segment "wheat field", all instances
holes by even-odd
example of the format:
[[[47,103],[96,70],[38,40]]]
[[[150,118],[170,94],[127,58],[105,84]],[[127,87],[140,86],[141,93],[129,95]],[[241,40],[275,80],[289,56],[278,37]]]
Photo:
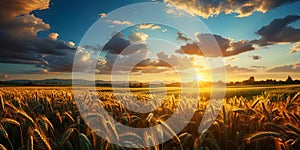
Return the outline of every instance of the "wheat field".
[[[100,105],[106,109],[114,120],[128,126],[139,128],[144,128],[161,124],[168,126],[164,122],[177,108],[180,95],[175,92],[169,92],[161,106],[151,113],[136,113],[127,109],[123,106],[119,104],[112,92],[102,91],[88,95],[83,94],[79,94],[80,101],[74,101],[74,94],[71,88],[24,88],[19,87],[15,88],[0,88],[0,149],[10,149],[14,150],[23,149],[31,150],[36,149],[63,149],[70,150],[74,149],[91,150],[102,150],[127,149],[108,142],[116,138],[129,145],[135,143],[130,143],[129,138],[147,142],[148,143],[157,143],[158,141],[150,135],[146,135],[141,137],[133,133],[119,135],[117,131],[114,122],[101,114],[97,112]],[[211,108],[207,108],[208,99],[200,96],[196,103],[192,103],[189,99],[184,99],[183,106],[187,108],[197,104],[197,108],[191,120],[184,120],[189,123],[180,133],[176,134],[169,128],[161,133],[173,138],[157,146],[144,148],[145,149],[165,150],[174,149],[219,150],[220,149],[228,150],[235,149],[245,150],[250,149],[264,150],[269,149],[283,149],[287,150],[294,149],[300,149],[300,94],[298,90],[291,91],[280,89],[278,90],[266,91],[254,96],[242,96],[236,95],[237,91],[229,93],[227,97],[223,99],[224,104],[210,128],[199,134],[198,129],[205,110]],[[110,129],[106,134],[100,129],[96,130],[92,130],[81,117],[78,107],[83,107],[79,110],[91,109],[94,112],[91,116],[104,126]],[[155,97],[149,93],[143,93],[136,91],[136,98],[139,100],[145,100]],[[106,136],[110,140],[106,140],[97,135],[101,133]],[[87,108],[86,104],[92,102],[93,108]],[[90,101],[95,97],[100,100],[95,101]],[[138,106],[135,109],[143,109]]]

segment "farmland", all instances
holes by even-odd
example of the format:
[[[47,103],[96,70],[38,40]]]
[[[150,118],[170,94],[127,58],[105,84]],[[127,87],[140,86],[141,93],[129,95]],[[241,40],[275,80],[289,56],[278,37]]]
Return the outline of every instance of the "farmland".
[[[170,125],[167,129],[162,131],[162,135],[166,136],[170,136],[170,140],[152,147],[143,148],[146,149],[241,149],[300,149],[300,85],[285,85],[275,86],[267,85],[265,86],[231,86],[227,87],[223,105],[218,113],[217,117],[209,129],[199,133],[198,130],[202,118],[206,109],[213,112],[213,110],[207,107],[211,88],[204,88],[200,89],[200,95],[196,102],[187,98],[179,99],[181,89],[169,87],[166,89],[167,93],[162,104],[157,109],[150,113],[137,113],[128,109],[120,104],[112,92],[110,88],[105,88],[97,87],[97,92],[88,94],[74,91],[69,87],[6,87],[0,88],[0,149],[108,149],[126,149],[110,143],[115,138],[120,139],[122,145],[126,144],[131,147],[141,147],[127,139],[135,139],[147,143],[159,143],[158,139],[148,133],[142,137],[132,133],[119,134],[114,120],[124,125],[139,128],[145,128],[161,124],[169,126],[163,122],[170,117],[178,108],[178,102],[182,99],[182,109],[188,110],[191,106],[197,106],[191,120],[179,119],[188,122],[186,127],[177,134],[171,130],[175,125]],[[84,113],[85,110],[94,112],[92,120],[110,130],[92,130],[83,119],[80,115],[90,115]],[[145,88],[134,88],[130,90],[136,98],[143,101],[156,97]],[[104,107],[107,112],[109,112],[109,116],[102,115],[99,110],[100,106]],[[86,103],[92,103],[93,108],[86,108]],[[100,133],[107,136],[106,140],[97,135]],[[92,101],[95,97],[100,99],[96,101]],[[158,88],[153,91],[159,91],[162,90]],[[82,90],[90,90],[83,87]],[[141,106],[135,109],[143,109]],[[74,100],[75,94],[78,99]],[[122,92],[122,88],[117,90]]]

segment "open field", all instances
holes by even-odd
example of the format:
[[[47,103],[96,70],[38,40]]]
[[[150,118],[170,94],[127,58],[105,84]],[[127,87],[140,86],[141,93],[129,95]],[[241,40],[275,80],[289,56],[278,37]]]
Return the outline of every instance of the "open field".
[[[2,87],[0,91],[0,149],[87,149],[124,149],[107,141],[99,137],[96,133],[102,132],[110,141],[118,137],[123,144],[134,146],[127,138],[134,139],[149,143],[159,143],[158,139],[153,136],[149,133],[141,137],[131,133],[119,135],[115,124],[111,118],[124,125],[139,128],[144,128],[161,124],[173,114],[179,105],[180,89],[170,87],[166,88],[167,94],[161,106],[151,113],[137,113],[129,110],[119,104],[118,101],[109,88],[97,88],[97,93],[88,94],[79,91],[73,94],[72,88],[60,87]],[[300,85],[273,86],[270,85],[266,86],[231,86],[227,87],[225,97],[223,100],[224,104],[220,112],[216,112],[214,109],[207,106],[211,88],[202,88],[200,97],[196,102],[189,99],[185,98],[180,109],[187,110],[193,106],[197,107],[191,120],[187,120],[183,117],[178,119],[189,123],[180,133],[176,134],[171,130],[177,125],[170,125],[167,129],[162,131],[162,135],[173,137],[168,141],[153,147],[144,149],[229,149],[259,149],[263,150],[268,149],[300,149]],[[101,113],[93,113],[92,120],[103,127],[108,128],[110,132],[104,132],[99,126],[99,130],[91,130],[79,114],[88,115],[83,112],[86,111],[100,112],[98,107],[101,105],[109,112],[109,116],[106,116]],[[218,113],[217,117],[210,128],[199,134],[198,129],[206,108],[213,113]],[[143,101],[153,98],[148,89],[140,89],[134,88],[130,90],[136,98]],[[80,99],[76,104],[74,99],[74,94]],[[87,103],[92,103],[93,108],[86,108]],[[99,97],[99,100],[94,101],[94,97]],[[152,91],[159,91],[162,89],[157,88]],[[135,109],[143,109],[141,106]],[[122,94],[122,89],[118,89]],[[80,106],[81,111],[77,110]]]

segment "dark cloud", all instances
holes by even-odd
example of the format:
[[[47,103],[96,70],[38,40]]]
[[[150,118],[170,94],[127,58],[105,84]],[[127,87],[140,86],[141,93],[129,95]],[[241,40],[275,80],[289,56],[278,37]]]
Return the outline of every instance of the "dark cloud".
[[[34,65],[38,67],[44,67],[44,64],[51,65],[56,65],[50,63],[53,63],[45,58],[54,57],[60,57],[63,59],[74,56],[75,50],[74,45],[69,42],[60,41],[56,41],[56,37],[51,34],[52,39],[50,38],[41,38],[37,36],[37,32],[48,30],[50,29],[50,25],[46,23],[41,19],[36,17],[29,13],[35,10],[39,10],[48,8],[49,4],[49,0],[4,0],[0,2],[0,10],[1,8],[0,17],[0,62],[3,63],[28,64]]]
[[[133,53],[134,53],[139,50],[143,50],[147,49],[147,45],[144,43],[131,43],[131,41],[124,38],[123,34],[119,32],[116,33],[115,32],[106,44],[103,49],[105,51],[107,51],[112,54],[116,54],[127,55]]]
[[[171,4],[175,7],[182,10],[185,10],[190,13],[196,15],[201,16],[204,18],[208,18],[221,13],[229,14],[233,13],[239,15],[236,17],[243,17],[248,16],[254,13],[255,12],[260,12],[264,13],[270,10],[281,6],[287,4],[292,3],[297,1],[299,0],[225,0],[227,1],[221,0],[213,0],[215,1],[209,0],[196,1],[194,0],[164,0],[164,2]]]
[[[278,43],[292,43],[300,41],[300,29],[292,28],[294,27],[288,26],[288,25],[300,19],[300,16],[294,15],[290,15],[280,19],[275,19],[268,25],[263,27],[256,32],[261,38],[257,40],[253,40],[252,43],[262,46],[270,45]]]
[[[268,70],[268,72],[298,72],[299,74],[300,70],[300,63],[296,63],[298,64],[294,64],[279,66],[275,67]]]
[[[147,53],[149,53],[149,49],[148,51],[138,51],[135,53],[124,56],[109,53],[102,59],[107,61],[105,61],[105,63],[98,64],[96,68],[96,73],[100,74],[119,74],[131,72],[134,73],[161,73],[170,70],[182,70],[187,69],[193,67],[189,59],[185,57],[181,57],[174,55],[168,55],[163,52],[157,53],[157,59],[150,59],[147,57]],[[112,73],[112,69],[113,70],[115,71]]]
[[[180,57],[175,55],[168,55],[163,52],[159,52],[161,53],[157,53],[157,60],[146,59],[142,61],[135,66],[134,70],[138,71],[142,73],[162,73],[166,71],[175,70],[183,70],[188,69],[193,67],[193,66],[188,58],[184,57]]]
[[[249,56],[254,60],[258,60],[262,58],[261,56],[257,55],[251,55],[253,56]]]
[[[187,42],[191,40],[191,39],[187,37],[181,32],[177,32],[178,38],[177,36],[177,40],[179,40]]]
[[[219,35],[207,34],[197,34],[196,37],[197,42],[189,43],[181,47],[181,49],[176,51],[176,52],[185,54],[196,55],[204,56],[204,53],[206,57],[218,57],[222,56],[225,57],[237,55],[244,52],[250,51],[255,49],[252,44],[251,44],[247,41],[243,41],[243,40],[236,42],[231,41],[230,39],[224,38]]]

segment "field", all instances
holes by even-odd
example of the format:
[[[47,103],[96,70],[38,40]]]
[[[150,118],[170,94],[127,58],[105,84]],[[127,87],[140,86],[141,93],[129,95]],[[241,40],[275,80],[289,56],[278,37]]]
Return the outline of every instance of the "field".
[[[269,85],[254,87],[256,86],[227,87],[225,97],[223,100],[224,104],[219,112],[207,107],[210,92],[209,88],[203,88],[196,104],[187,98],[183,98],[183,109],[187,109],[195,105],[197,107],[191,120],[179,119],[187,122],[187,126],[176,135],[172,130],[176,125],[169,126],[163,122],[174,113],[178,106],[180,94],[178,88],[167,88],[167,95],[164,99],[163,103],[154,111],[150,113],[137,113],[127,109],[118,103],[118,101],[109,88],[97,88],[97,93],[92,93],[88,94],[77,92],[73,93],[72,88],[64,87],[6,87],[0,88],[0,149],[25,149],[29,150],[38,149],[65,149],[70,150],[74,149],[93,150],[103,149],[107,150],[118,149],[126,149],[110,143],[115,138],[120,139],[121,143],[132,147],[140,147],[127,139],[132,139],[154,145],[160,141],[149,133],[142,136],[139,136],[134,133],[128,133],[120,135],[113,120],[128,126],[139,128],[145,128],[154,126],[159,124],[164,125],[166,130],[161,131],[161,135],[172,137],[170,140],[156,146],[144,148],[145,149],[190,149],[205,150],[226,149],[224,150],[239,149],[243,150],[252,149],[258,149],[262,150],[271,149],[300,149],[300,85],[273,86]],[[198,129],[206,108],[213,113],[218,113],[217,117],[209,129],[199,134]],[[155,98],[147,89],[139,89],[135,88],[130,90],[138,100],[145,101]],[[108,130],[97,129],[93,130],[86,124],[80,115],[89,115],[90,119]],[[102,115],[99,110],[100,104],[109,112],[109,116]],[[81,99],[76,103],[74,99],[74,93]],[[106,140],[98,136],[98,134],[105,135],[110,140]],[[92,114],[84,114],[85,110],[95,112]],[[87,103],[92,103],[92,108],[85,107]],[[136,109],[144,109],[137,105]],[[81,108],[79,112],[78,107]]]

